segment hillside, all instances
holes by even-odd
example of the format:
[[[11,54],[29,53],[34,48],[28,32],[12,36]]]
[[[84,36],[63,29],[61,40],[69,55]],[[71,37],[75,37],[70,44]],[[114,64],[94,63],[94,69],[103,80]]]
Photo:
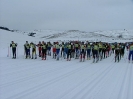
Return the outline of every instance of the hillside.
[[[68,30],[64,31],[50,30],[40,30],[26,31],[12,30],[12,32],[17,33],[18,33],[22,34],[26,36],[30,36],[33,37],[32,40],[34,37],[34,41],[38,40],[36,39],[49,41],[58,40],[64,41],[71,40],[81,40],[85,41],[83,40],[88,41],[106,41],[108,39],[109,42],[115,42],[120,41],[125,42],[124,40],[128,41],[126,42],[133,40],[133,30],[127,30],[123,29],[125,30],[120,30],[104,31],[99,31],[89,32],[77,30]]]

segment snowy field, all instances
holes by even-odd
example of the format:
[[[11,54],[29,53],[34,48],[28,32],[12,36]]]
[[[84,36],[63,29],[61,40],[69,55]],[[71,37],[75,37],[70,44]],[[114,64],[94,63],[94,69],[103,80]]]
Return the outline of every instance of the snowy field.
[[[21,33],[10,32],[1,30],[0,31],[0,83],[0,99],[133,99],[133,65],[132,63],[128,63],[127,56],[128,58],[128,51],[125,50],[125,55],[121,60],[119,63],[115,63],[114,60],[114,54],[113,54],[109,57],[97,63],[92,63],[92,60],[87,60],[84,62],[79,62],[79,60],[73,59],[71,61],[67,61],[61,58],[60,58],[59,62],[53,59],[49,55],[47,61],[43,61],[39,58],[35,60],[28,59],[24,59],[24,50],[23,46],[26,40],[30,42],[32,41],[38,43],[38,41],[40,41],[45,40],[45,39],[37,37],[30,37]],[[10,58],[12,57],[7,57],[8,53],[8,48],[12,40],[17,43],[18,43],[17,52],[17,59],[12,59]],[[127,42],[132,40],[121,40],[123,41],[118,41],[121,42]],[[93,41],[96,38],[92,36],[91,40],[93,37]],[[61,41],[64,38],[60,38]],[[10,56],[12,56],[12,54],[9,53]],[[41,35],[40,33],[39,36]],[[10,47],[9,50],[10,52]]]

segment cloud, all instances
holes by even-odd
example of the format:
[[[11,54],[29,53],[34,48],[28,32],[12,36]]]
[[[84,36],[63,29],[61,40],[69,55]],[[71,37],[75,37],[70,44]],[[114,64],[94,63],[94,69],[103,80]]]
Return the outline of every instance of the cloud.
[[[0,7],[0,25],[2,25],[13,28],[14,29],[24,30],[43,29],[48,29],[65,30],[74,29],[90,31],[99,30],[101,30],[123,29],[124,28],[129,29],[133,27],[133,10],[132,12],[133,6],[132,1],[128,0],[1,0]]]

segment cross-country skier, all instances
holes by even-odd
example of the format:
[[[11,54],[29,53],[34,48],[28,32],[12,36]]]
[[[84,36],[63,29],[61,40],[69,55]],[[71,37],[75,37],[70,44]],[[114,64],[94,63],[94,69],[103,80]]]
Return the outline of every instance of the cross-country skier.
[[[114,54],[115,45],[113,44],[111,45],[112,53]]]
[[[71,53],[72,47],[71,43],[72,42],[68,43],[67,49],[68,47],[67,57],[67,61],[70,61],[71,59]]]
[[[53,47],[52,45],[53,51],[53,59],[56,59],[56,44],[57,43],[53,42]]]
[[[106,45],[106,50],[105,55],[106,53],[106,58],[109,57],[110,47],[110,46],[107,42]]]
[[[93,62],[98,62],[98,49],[99,51],[98,43],[94,43],[93,50],[93,58],[94,58]]]
[[[35,58],[36,59],[37,59],[36,50],[36,43],[35,45],[32,41],[30,44],[30,45],[32,48],[32,58],[31,59]]]
[[[59,60],[60,47],[59,43],[57,41],[56,44],[56,50],[57,60]]]
[[[51,42],[47,42],[47,51],[49,56],[51,56],[51,49],[52,45]]]
[[[102,42],[99,42],[98,47],[99,45],[99,58],[101,61],[103,57],[102,53],[104,52],[102,52],[103,50],[103,46]]]
[[[125,44],[123,42],[121,45],[121,53],[122,57],[124,57],[125,49]]]
[[[71,50],[71,58],[74,58],[75,56],[75,48],[73,43],[71,43],[72,48],[71,46],[72,49]]]
[[[119,43],[120,53],[120,59],[121,61],[122,53],[122,43]]]
[[[133,41],[132,43],[129,47],[129,57],[128,58],[130,63],[130,59],[132,55],[132,63],[133,61]]]
[[[102,51],[102,55],[103,59],[105,59],[106,51],[106,44],[104,43],[102,47],[103,48]]]
[[[64,58],[64,42],[62,42],[61,49],[61,58],[63,56]]]
[[[128,52],[129,47],[129,43],[126,43],[126,48]]]
[[[67,48],[68,44],[68,43],[67,41],[64,45],[64,56],[63,54],[64,58],[65,60],[68,52],[68,46]]]
[[[118,43],[115,48],[115,63],[118,59],[118,63],[120,60],[120,45]]]
[[[25,44],[24,43],[24,48],[26,55],[27,56],[24,58],[28,59],[26,58],[31,58],[30,53],[30,45],[27,40]]]
[[[41,57],[41,50],[42,52],[41,45],[42,45],[40,41],[39,42],[37,45],[39,54],[39,57]]]
[[[41,44],[42,50],[42,54],[41,57],[42,55],[42,60],[46,60],[46,54],[47,46],[45,42],[43,40],[42,42],[42,46]]]
[[[76,41],[74,47],[75,45],[75,51],[76,55],[75,59],[78,59],[79,57],[79,49],[80,45],[79,45],[78,41]]]
[[[86,49],[86,43],[85,45],[83,41],[80,48],[81,52],[80,50],[80,61],[85,61]]]
[[[86,45],[87,53],[87,59],[90,60],[91,56],[90,52],[91,54],[91,46],[89,42],[88,41]]]
[[[16,59],[16,51],[17,43],[13,43],[15,42],[13,40],[10,45],[11,48],[12,46],[12,51],[13,57],[11,58]]]

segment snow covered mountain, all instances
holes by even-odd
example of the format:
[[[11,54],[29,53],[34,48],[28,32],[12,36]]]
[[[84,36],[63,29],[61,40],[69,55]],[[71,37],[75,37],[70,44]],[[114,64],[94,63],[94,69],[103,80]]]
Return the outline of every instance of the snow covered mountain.
[[[112,40],[125,40],[123,39],[129,40],[133,40],[133,30],[120,30],[104,31],[100,31],[88,32],[76,30],[68,30],[64,31],[50,30],[36,30],[32,31],[26,31],[28,32],[17,31],[18,33],[22,33],[26,35],[29,35],[30,33],[34,33],[33,37],[36,37],[41,39],[50,40],[63,40],[61,39],[66,40],[83,40],[98,41],[106,41],[104,40],[108,39],[113,42],[115,42]]]

